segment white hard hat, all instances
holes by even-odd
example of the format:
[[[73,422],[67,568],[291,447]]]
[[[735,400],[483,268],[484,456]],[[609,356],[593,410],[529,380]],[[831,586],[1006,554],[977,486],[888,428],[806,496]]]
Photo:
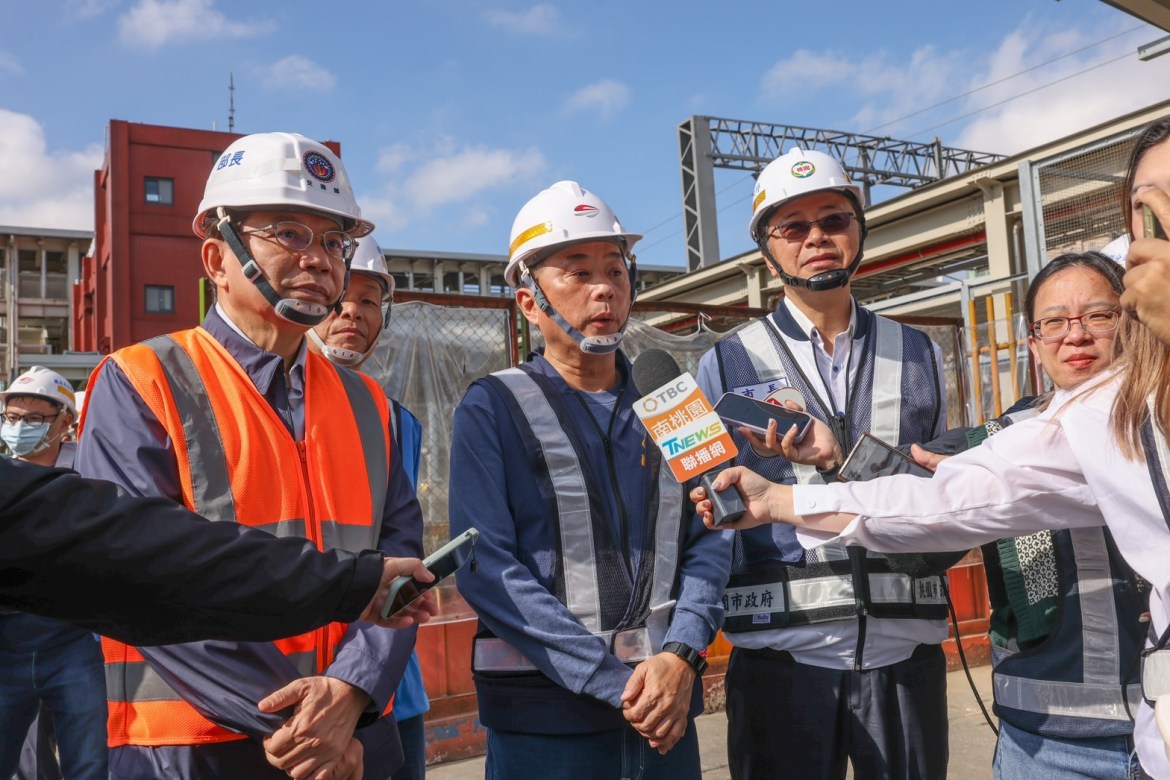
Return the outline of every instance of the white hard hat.
[[[245,136],[232,143],[216,161],[209,175],[193,226],[194,231],[201,239],[206,237],[206,216],[218,208],[256,210],[289,208],[340,218],[343,229],[355,237],[367,236],[374,228],[373,223],[362,219],[347,173],[339,158],[324,145],[299,134],[272,132]]]
[[[77,411],[75,392],[71,384],[60,374],[42,366],[34,366],[18,377],[6,391],[0,394],[0,402],[7,403],[9,396],[35,396],[62,406],[76,417]]]
[[[392,301],[395,289],[395,281],[393,276],[388,272],[383,252],[372,236],[367,236],[358,241],[351,263],[351,273],[362,274],[377,277],[385,283],[384,301]]]
[[[632,247],[642,236],[624,230],[617,217],[607,204],[594,194],[582,188],[576,181],[558,181],[532,198],[521,208],[512,226],[508,261],[505,271],[505,281],[514,287],[519,285],[522,264],[530,268],[559,249],[574,244],[598,240],[623,241],[627,255]]]
[[[840,162],[828,154],[813,150],[803,150],[797,147],[790,150],[767,165],[757,178],[754,191],[751,220],[749,226],[749,236],[759,244],[760,238],[757,233],[760,223],[773,208],[789,200],[818,191],[831,190],[850,193],[861,207],[861,192],[859,187],[852,183]]]

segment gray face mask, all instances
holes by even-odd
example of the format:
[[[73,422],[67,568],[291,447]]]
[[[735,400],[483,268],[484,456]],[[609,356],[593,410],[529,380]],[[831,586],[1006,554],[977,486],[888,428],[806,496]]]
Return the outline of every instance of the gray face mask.
[[[48,444],[46,438],[52,423],[46,422],[35,424],[24,422],[10,423],[6,422],[0,423],[0,438],[18,458],[36,454],[47,448]]]

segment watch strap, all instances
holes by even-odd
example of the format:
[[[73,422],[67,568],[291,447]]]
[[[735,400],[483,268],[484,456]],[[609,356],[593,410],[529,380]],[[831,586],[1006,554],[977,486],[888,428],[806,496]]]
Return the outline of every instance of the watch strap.
[[[706,650],[700,651],[684,643],[678,642],[670,642],[663,645],[662,650],[676,655],[686,662],[695,672],[697,676],[701,676],[706,670],[708,666],[706,658]]]

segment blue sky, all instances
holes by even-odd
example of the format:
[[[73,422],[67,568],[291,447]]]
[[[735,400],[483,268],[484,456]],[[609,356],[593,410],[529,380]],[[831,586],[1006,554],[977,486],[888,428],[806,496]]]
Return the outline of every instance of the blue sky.
[[[505,253],[512,218],[526,199],[557,179],[574,178],[609,201],[627,227],[647,234],[636,252],[643,263],[680,266],[684,261],[676,125],[695,114],[881,134],[990,152],[1013,153],[1164,99],[1170,78],[1170,56],[1142,64],[1135,49],[1164,35],[1098,0],[981,0],[967,3],[841,0],[833,4],[785,2],[529,2],[452,0],[357,2],[179,0],[0,0],[7,33],[0,41],[0,157],[8,174],[0,179],[0,225],[92,229],[92,171],[101,165],[105,127],[110,119],[198,128],[227,129],[228,75],[234,72],[237,132],[288,130],[339,141],[363,211],[379,224],[375,235],[384,248]],[[744,172],[717,171],[722,256],[745,251],[751,182]]]

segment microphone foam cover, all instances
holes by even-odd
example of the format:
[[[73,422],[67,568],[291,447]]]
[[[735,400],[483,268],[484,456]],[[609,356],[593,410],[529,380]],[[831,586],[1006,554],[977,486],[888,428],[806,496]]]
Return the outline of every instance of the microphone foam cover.
[[[660,349],[650,349],[637,356],[633,362],[632,377],[638,391],[643,397],[680,376],[682,372],[676,360],[668,353]]]

